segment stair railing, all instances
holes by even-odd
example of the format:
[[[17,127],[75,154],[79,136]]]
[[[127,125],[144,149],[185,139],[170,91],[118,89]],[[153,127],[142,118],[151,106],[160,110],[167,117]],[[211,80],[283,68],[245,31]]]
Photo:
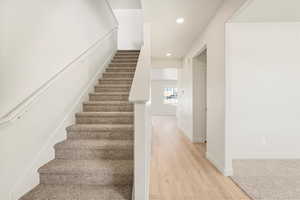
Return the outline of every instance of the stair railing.
[[[151,144],[151,118],[150,109],[151,103],[150,99],[151,83],[151,69],[150,40],[150,34],[144,38],[144,45],[141,49],[133,82],[130,93],[129,100],[130,102],[134,103],[134,170],[134,182],[133,199],[138,200],[149,200],[149,176]],[[150,26],[145,24],[144,31],[145,36],[150,32]]]
[[[68,69],[73,66],[73,64],[77,62],[85,56],[94,48],[98,45],[105,41],[105,40],[113,34],[118,31],[119,24],[118,21],[108,0],[105,0],[105,1],[114,20],[115,26],[109,31],[100,38],[89,47],[85,50],[77,57],[68,64],[61,70],[54,75],[36,90],[31,94],[28,96],[20,103],[14,107],[8,112],[2,115],[2,117],[0,114],[0,127],[10,125],[8,124],[12,123],[17,120],[22,118],[31,108],[34,104],[47,90],[55,81],[58,78]]]

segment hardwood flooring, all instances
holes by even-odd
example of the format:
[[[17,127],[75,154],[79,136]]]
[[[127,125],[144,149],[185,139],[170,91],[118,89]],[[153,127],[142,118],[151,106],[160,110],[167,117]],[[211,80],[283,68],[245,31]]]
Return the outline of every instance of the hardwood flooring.
[[[193,144],[180,132],[176,126],[176,117],[153,117],[153,130],[152,153],[150,183],[150,200],[251,200],[239,187],[235,185],[231,179],[220,174],[217,170],[205,157],[206,148],[205,144]]]

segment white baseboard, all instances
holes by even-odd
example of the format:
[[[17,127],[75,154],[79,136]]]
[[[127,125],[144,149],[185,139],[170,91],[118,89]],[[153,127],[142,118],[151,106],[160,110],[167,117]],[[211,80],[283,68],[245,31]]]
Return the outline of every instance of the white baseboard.
[[[214,159],[214,157],[210,154],[208,153],[210,152],[206,152],[206,157],[219,171],[221,173],[225,176],[231,176],[233,175],[233,171],[232,167],[231,169],[227,169],[223,166],[225,165],[220,164],[222,163],[220,162],[216,159]]]
[[[62,121],[51,135],[46,144],[37,155],[33,161],[29,166],[30,166],[23,175],[17,182],[10,192],[10,200],[16,200],[23,196],[27,192],[37,185],[39,184],[39,175],[37,171],[40,167],[48,162],[54,158],[54,150],[53,146],[57,143],[66,139],[66,127],[67,127],[74,123],[74,119],[75,113],[79,112],[82,107],[82,103],[88,99],[88,94],[93,91],[95,85],[97,84],[98,80],[102,75],[106,67],[111,61],[115,53],[115,50],[105,61],[91,80],[87,84],[78,98],[78,99],[67,113]]]

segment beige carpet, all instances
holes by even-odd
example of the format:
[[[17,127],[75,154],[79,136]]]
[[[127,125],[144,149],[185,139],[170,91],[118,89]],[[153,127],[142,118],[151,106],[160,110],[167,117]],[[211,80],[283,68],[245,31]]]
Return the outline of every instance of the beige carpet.
[[[20,199],[23,200],[130,200],[131,196],[133,181],[133,139],[134,129],[133,124],[134,118],[133,105],[128,100],[131,85],[134,75],[139,54],[139,51],[118,51],[114,58],[107,68],[99,82],[95,87],[94,92],[89,95],[89,101],[83,103],[82,112],[77,113],[75,117],[75,124],[66,128],[67,134],[67,140],[60,142],[54,146],[55,154],[55,159],[42,166],[38,171],[40,175],[40,184]]]
[[[234,175],[232,178],[247,194],[255,200],[300,200],[300,160],[235,160],[233,163]]]

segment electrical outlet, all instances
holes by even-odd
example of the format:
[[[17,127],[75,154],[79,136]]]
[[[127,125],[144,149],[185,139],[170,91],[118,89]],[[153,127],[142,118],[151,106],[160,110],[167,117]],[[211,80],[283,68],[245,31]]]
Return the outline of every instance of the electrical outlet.
[[[266,136],[262,136],[261,139],[262,146],[263,145],[267,145],[267,140]]]

